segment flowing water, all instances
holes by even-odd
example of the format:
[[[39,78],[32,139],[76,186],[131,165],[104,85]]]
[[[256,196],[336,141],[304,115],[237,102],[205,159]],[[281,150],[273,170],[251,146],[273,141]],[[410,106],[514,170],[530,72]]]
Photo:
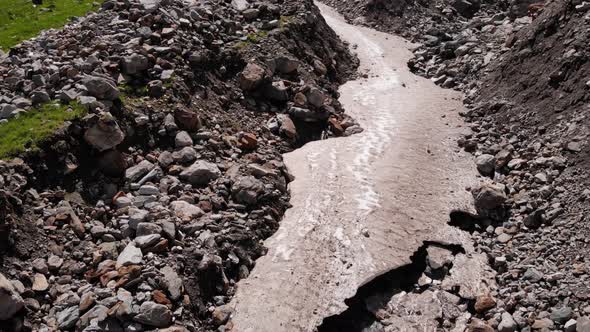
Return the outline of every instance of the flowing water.
[[[313,331],[325,317],[340,313],[346,309],[344,300],[353,296],[359,287],[388,271],[409,263],[411,255],[427,241],[458,244],[470,252],[472,248],[466,234],[446,224],[453,209],[471,210],[471,197],[467,189],[475,178],[473,163],[455,142],[463,129],[458,113],[462,108],[460,93],[439,88],[430,81],[410,74],[406,64],[411,57],[411,44],[401,38],[348,24],[330,8],[319,4],[326,22],[346,41],[350,43],[361,62],[360,73],[367,77],[351,81],[341,87],[341,102],[348,113],[357,119],[365,131],[355,136],[312,142],[283,157],[295,180],[290,184],[292,208],[287,211],[279,229],[265,244],[269,249],[268,254],[258,260],[249,278],[240,281],[237,292],[231,304],[235,310],[232,319],[235,331],[267,332],[282,331]]]

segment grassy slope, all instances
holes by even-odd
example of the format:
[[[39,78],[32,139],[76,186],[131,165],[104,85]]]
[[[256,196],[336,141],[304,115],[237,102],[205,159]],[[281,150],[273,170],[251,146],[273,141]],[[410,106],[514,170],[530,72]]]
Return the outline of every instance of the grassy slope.
[[[103,1],[99,0],[43,0],[43,5],[38,6],[34,6],[30,0],[0,0],[0,48],[6,51],[11,47],[19,43],[24,40],[34,37],[42,30],[52,28],[59,28],[68,22],[71,17],[82,16],[90,11],[98,8],[96,5]]]
[[[35,150],[42,141],[52,136],[54,132],[62,126],[66,121],[81,117],[86,114],[86,110],[81,106],[77,104],[73,104],[69,106],[56,103],[48,103],[26,113],[5,123],[0,124],[0,159],[14,156],[28,149]]]

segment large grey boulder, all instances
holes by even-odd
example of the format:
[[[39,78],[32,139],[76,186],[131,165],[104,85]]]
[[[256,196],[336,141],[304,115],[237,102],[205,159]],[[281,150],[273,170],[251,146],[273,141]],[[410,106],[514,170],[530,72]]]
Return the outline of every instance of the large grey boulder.
[[[12,284],[4,275],[0,273],[0,321],[9,319],[15,315],[19,311],[23,308],[24,304],[22,297],[18,293]]]
[[[189,182],[194,185],[207,185],[211,181],[217,179],[221,174],[221,172],[216,164],[202,160],[198,160],[180,173],[180,178],[184,180]]]
[[[86,88],[91,96],[98,98],[96,99],[110,100],[114,100],[118,98],[120,94],[118,90],[115,86],[113,82],[105,78],[96,76],[88,76],[82,80],[82,83]]]
[[[141,306],[139,310],[139,314],[134,317],[134,321],[147,325],[157,327],[166,327],[172,324],[172,312],[164,305],[149,301],[145,301]]]

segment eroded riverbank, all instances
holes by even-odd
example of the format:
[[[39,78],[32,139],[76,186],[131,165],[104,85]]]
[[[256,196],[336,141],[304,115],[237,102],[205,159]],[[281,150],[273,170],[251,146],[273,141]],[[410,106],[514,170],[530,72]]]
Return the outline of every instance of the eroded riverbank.
[[[232,323],[235,331],[311,331],[317,328],[325,317],[339,314],[347,308],[345,300],[354,296],[358,288],[385,273],[411,263],[411,258],[426,242],[457,245],[464,249],[464,261],[481,261],[482,257],[475,254],[466,233],[447,225],[452,210],[471,211],[472,196],[468,190],[476,179],[474,167],[468,156],[457,147],[456,141],[463,129],[457,112],[462,108],[461,97],[458,93],[436,87],[431,81],[412,75],[407,68],[406,62],[412,55],[409,43],[401,38],[345,23],[344,19],[326,6],[319,5],[327,22],[343,39],[352,45],[361,62],[361,78],[347,83],[340,88],[341,102],[349,114],[357,119],[366,131],[352,137],[313,142],[284,156],[287,166],[296,179],[290,184],[292,208],[288,210],[277,233],[264,243],[270,249],[267,255],[259,259],[250,277],[240,282],[233,303],[234,312]],[[474,270],[465,288],[472,301],[477,294],[488,292],[483,263],[465,263],[481,267],[481,271]]]

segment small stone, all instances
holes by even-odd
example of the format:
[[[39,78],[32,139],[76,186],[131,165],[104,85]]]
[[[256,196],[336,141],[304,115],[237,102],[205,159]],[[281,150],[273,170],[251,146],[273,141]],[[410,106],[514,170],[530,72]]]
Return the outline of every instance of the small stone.
[[[64,261],[61,257],[55,255],[51,255],[53,256],[50,256],[47,262],[49,270],[54,271],[58,271],[59,269],[62,265]]]
[[[241,88],[245,91],[249,91],[253,90],[258,87],[264,78],[265,74],[265,70],[260,66],[254,63],[250,63],[246,65],[246,66],[239,76],[239,83]]]
[[[534,268],[530,268],[524,273],[523,278],[524,280],[528,280],[534,283],[538,282],[542,280],[544,276],[543,273],[542,273]]]
[[[35,270],[43,274],[47,274],[49,270],[46,262],[45,259],[41,258],[40,258],[33,260],[32,265]]]
[[[163,280],[164,284],[167,289],[171,299],[176,302],[182,296],[183,284],[182,280],[174,270],[174,269],[168,266],[166,266],[159,271],[163,274]]]
[[[173,201],[170,205],[174,214],[178,217],[182,219],[191,219],[199,217],[204,215],[204,211],[197,206],[189,203],[185,201]]]
[[[49,285],[45,275],[41,274],[42,273],[38,273],[34,275],[32,289],[35,291],[42,292],[46,291],[49,287]]]
[[[476,297],[475,308],[476,312],[481,313],[482,313],[496,306],[496,301],[492,296],[488,295],[480,295]]]
[[[512,316],[509,312],[504,312],[501,317],[502,317],[500,324],[498,326],[498,331],[501,332],[512,332],[516,331],[517,327],[518,327]]]
[[[125,248],[119,255],[117,259],[116,266],[117,269],[124,266],[133,265],[140,265],[143,261],[143,255],[140,249],[138,248],[131,242]]]
[[[193,145],[193,141],[189,134],[185,131],[181,131],[176,134],[175,141],[175,147],[180,148]]]
[[[564,328],[565,332],[575,332],[577,327],[577,321],[574,319],[570,319],[565,323]]]
[[[231,315],[232,311],[231,307],[227,305],[221,305],[223,306],[216,307],[213,312],[212,314],[213,320],[216,325],[221,325],[226,323],[229,319]]]
[[[238,203],[242,203],[251,205],[255,204],[258,200],[258,196],[264,191],[264,184],[259,180],[251,176],[247,176],[245,177],[241,177],[236,180],[232,187],[232,196]]]

